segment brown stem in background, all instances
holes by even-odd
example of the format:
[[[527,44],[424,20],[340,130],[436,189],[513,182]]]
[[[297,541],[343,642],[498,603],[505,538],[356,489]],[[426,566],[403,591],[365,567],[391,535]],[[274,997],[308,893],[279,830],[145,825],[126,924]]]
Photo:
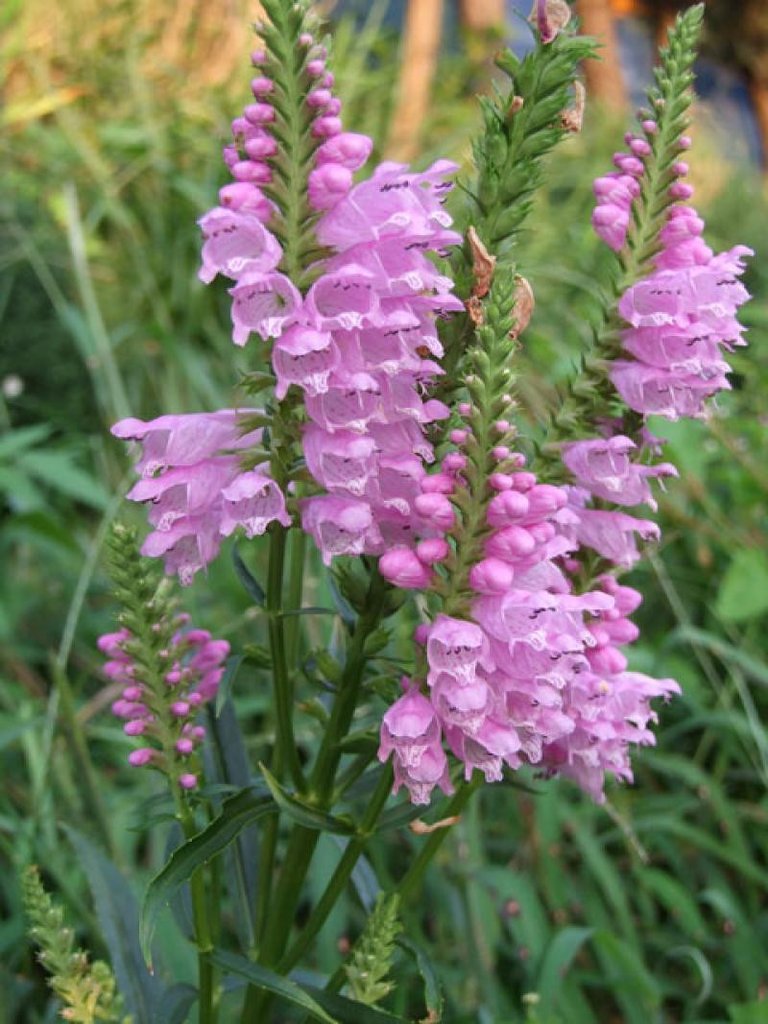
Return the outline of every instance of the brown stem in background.
[[[459,0],[459,8],[461,24],[466,29],[470,31],[482,31],[502,27],[505,21],[504,0]]]
[[[584,67],[588,93],[591,100],[611,110],[624,111],[627,105],[627,97],[618,50],[614,19],[609,0],[579,0],[576,11],[581,21],[582,30],[585,34],[596,37],[602,46],[599,59],[587,60]]]
[[[768,172],[768,79],[762,79],[755,77],[750,77],[749,83],[752,100],[760,136],[762,152],[762,168],[764,172]]]
[[[397,104],[393,116],[386,151],[390,158],[409,161],[417,154],[421,130],[428,110],[431,87],[435,72],[440,45],[443,11],[443,0],[409,0],[404,30]]]

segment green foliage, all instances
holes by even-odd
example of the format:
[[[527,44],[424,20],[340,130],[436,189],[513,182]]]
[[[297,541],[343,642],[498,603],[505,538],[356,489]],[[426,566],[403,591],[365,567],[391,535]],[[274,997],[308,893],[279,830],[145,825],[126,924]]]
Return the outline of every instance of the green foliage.
[[[30,924],[30,935],[40,950],[38,958],[50,975],[49,982],[52,989],[64,1004],[61,1017],[79,1024],[95,1024],[98,1020],[115,1024],[130,1024],[130,1018],[123,1015],[121,997],[116,993],[115,981],[109,966],[101,961],[90,962],[86,953],[74,947],[74,932],[64,925],[64,915],[61,907],[55,905],[43,887],[37,867],[29,866],[22,878],[24,905]]]
[[[352,952],[350,961],[344,968],[349,982],[351,993],[357,1001],[370,1006],[377,1004],[389,994],[394,984],[388,977],[392,967],[396,938],[402,927],[398,914],[400,901],[399,894],[380,893],[366,923],[365,927]]]
[[[570,89],[577,77],[581,62],[594,53],[592,40],[562,32],[548,45],[540,44],[520,62],[509,51],[497,59],[498,66],[508,80],[505,88],[495,87],[494,96],[481,98],[484,131],[472,143],[476,178],[457,189],[452,206],[456,229],[464,236],[471,225],[492,256],[500,261],[500,271],[506,273],[513,269],[515,247],[523,224],[532,209],[533,197],[543,179],[543,160],[568,133],[563,116],[570,102]],[[471,335],[472,325],[468,318],[455,318],[443,331],[446,348],[444,363],[449,384]],[[470,296],[473,272],[473,259],[470,243],[465,239],[464,244],[454,250],[450,261],[458,295],[466,300]]]

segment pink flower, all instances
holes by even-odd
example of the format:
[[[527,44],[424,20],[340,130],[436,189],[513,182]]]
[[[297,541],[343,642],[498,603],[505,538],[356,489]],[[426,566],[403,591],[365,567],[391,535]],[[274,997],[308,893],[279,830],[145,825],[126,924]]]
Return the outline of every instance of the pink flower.
[[[222,537],[231,534],[240,523],[249,535],[263,531],[272,520],[289,526],[284,497],[265,469],[250,473],[241,473],[238,452],[260,442],[262,430],[241,434],[238,425],[238,413],[231,409],[222,412],[164,416],[149,422],[133,419],[122,420],[111,431],[120,438],[140,441],[143,447],[135,467],[143,475],[126,496],[131,500],[147,504],[149,522],[154,528],[142,545],[142,555],[163,558],[166,572],[177,574],[183,584],[191,583],[195,573],[210,563],[218,554]]]
[[[578,486],[590,491],[593,496],[627,506],[645,503],[655,510],[656,506],[648,482],[648,477],[677,476],[677,470],[669,464],[647,466],[631,462],[631,455],[638,446],[629,438],[619,434],[610,438],[581,441],[566,444],[563,449],[563,462],[575,477]]]

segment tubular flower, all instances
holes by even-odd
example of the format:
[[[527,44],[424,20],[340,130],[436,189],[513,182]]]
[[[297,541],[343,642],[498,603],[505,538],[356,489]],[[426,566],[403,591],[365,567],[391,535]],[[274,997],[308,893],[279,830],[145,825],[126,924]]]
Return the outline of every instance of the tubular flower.
[[[320,545],[326,562],[337,554],[382,553],[392,546],[412,546],[422,519],[420,482],[426,477],[423,463],[433,460],[433,449],[424,432],[427,425],[448,415],[448,409],[437,400],[424,400],[422,393],[442,370],[433,358],[442,354],[434,319],[464,307],[451,295],[452,282],[438,272],[424,254],[457,242],[441,202],[449,186],[444,176],[456,168],[442,161],[422,174],[411,174],[401,165],[383,164],[366,180],[353,187],[317,224],[318,240],[333,251],[305,298],[301,331],[306,351],[290,359],[285,342],[296,348],[293,338],[278,342],[280,389],[293,382],[305,392],[307,420],[303,441],[308,470],[327,494],[344,500],[346,511],[357,509],[355,519],[366,527],[346,535],[331,526],[328,544],[315,525],[329,497],[309,497],[302,502],[302,523]],[[413,583],[426,581],[418,571]]]
[[[218,412],[163,416],[148,422],[132,418],[120,421],[111,430],[120,439],[139,441],[142,449],[135,465],[141,477],[126,496],[131,500],[147,504],[149,522],[154,528],[144,541],[141,554],[163,558],[168,574],[177,573],[182,584],[190,584],[197,571],[211,562],[217,555],[223,538],[242,525],[248,537],[263,532],[271,521],[290,524],[282,493],[264,465],[243,473],[240,460],[241,455],[261,439],[261,430],[241,434],[238,426],[239,414],[232,409]]]

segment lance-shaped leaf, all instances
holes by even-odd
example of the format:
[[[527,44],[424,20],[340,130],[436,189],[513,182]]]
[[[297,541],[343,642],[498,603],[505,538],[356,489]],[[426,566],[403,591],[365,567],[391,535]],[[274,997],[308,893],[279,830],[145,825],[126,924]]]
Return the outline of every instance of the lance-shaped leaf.
[[[270,796],[249,787],[224,801],[220,814],[203,830],[175,850],[165,867],[154,877],[148,888],[142,909],[140,928],[141,950],[147,963],[151,963],[151,943],[158,915],[182,885],[186,883],[198,868],[210,861],[228,847],[246,827],[262,817],[276,812],[275,802]]]
[[[279,809],[299,825],[315,830],[340,835],[352,836],[356,831],[356,825],[348,817],[336,817],[302,800],[286,791],[264,765],[259,766],[272,796]]]
[[[215,965],[225,971],[245,979],[258,987],[266,989],[284,1000],[302,1008],[316,1020],[333,1024],[405,1024],[405,1019],[346,998],[342,996],[285,978],[262,966],[237,955],[221,951],[216,951],[209,957]]]

